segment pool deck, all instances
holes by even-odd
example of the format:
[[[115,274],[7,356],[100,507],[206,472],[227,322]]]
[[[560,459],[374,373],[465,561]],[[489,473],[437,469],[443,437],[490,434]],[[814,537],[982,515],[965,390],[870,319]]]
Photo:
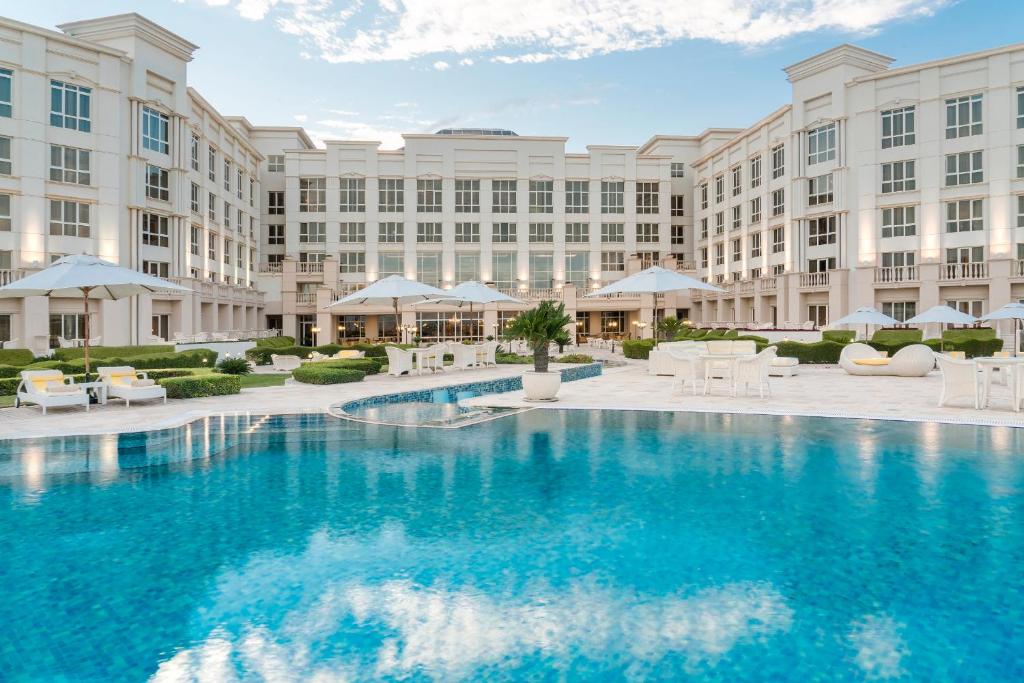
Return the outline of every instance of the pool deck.
[[[684,395],[674,378],[647,375],[646,362],[628,362],[623,366],[606,368],[600,377],[563,383],[557,403],[526,404],[520,391],[488,395],[465,401],[472,405],[499,407],[533,407],[539,409],[618,409],[790,415],[899,420],[1024,427],[1024,414],[1010,411],[1008,387],[995,386],[990,409],[978,411],[968,407],[936,407],[942,383],[938,371],[924,378],[854,377],[835,367],[801,366],[798,376],[771,379],[772,398],[732,397],[720,388],[708,396]],[[238,395],[152,403],[139,403],[128,409],[117,399],[104,406],[95,406],[87,413],[81,408],[51,409],[45,417],[36,406],[0,409],[0,439],[112,433],[168,428],[214,414],[288,414],[326,411],[331,405],[363,397],[508,377],[520,374],[530,366],[504,365],[491,368],[398,378],[374,375],[359,383],[320,386],[292,383],[279,387],[247,389]]]

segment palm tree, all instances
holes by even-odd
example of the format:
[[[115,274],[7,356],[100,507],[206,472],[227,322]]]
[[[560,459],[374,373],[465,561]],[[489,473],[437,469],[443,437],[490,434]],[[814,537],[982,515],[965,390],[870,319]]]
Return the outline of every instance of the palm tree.
[[[572,322],[572,318],[566,314],[564,304],[545,300],[534,309],[521,313],[507,325],[502,335],[506,340],[524,339],[533,351],[534,361],[534,371],[547,373],[549,361],[549,344],[559,339],[565,332],[564,328]]]
[[[684,323],[673,316],[669,316],[662,319],[657,325],[657,331],[668,341],[672,341],[685,327]]]

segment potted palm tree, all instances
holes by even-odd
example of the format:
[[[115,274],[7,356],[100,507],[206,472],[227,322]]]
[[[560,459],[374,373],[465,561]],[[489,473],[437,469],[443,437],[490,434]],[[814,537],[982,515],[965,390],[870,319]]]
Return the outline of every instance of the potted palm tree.
[[[503,334],[506,340],[521,339],[525,340],[533,353],[534,367],[533,371],[526,371],[523,376],[524,395],[527,400],[555,400],[561,383],[561,374],[557,371],[549,371],[549,346],[551,342],[556,342],[565,335],[565,328],[572,322],[572,318],[566,314],[564,304],[551,301],[542,301],[536,308],[522,313],[509,323]]]

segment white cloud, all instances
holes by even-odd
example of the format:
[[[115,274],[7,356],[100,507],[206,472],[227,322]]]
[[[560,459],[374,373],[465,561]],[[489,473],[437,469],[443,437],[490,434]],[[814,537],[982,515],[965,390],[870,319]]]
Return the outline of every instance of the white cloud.
[[[447,62],[439,60],[433,63],[433,68],[437,70],[442,71],[447,70],[451,65]]]
[[[459,61],[459,65],[464,66],[470,66],[474,64],[474,60],[470,58],[464,58]]]
[[[306,130],[316,144],[322,146],[325,140],[334,139],[341,139],[371,141],[380,141],[382,149],[397,149],[404,146],[403,132],[409,132],[387,126],[383,126],[372,123],[349,119],[322,119],[314,122],[314,126]]]
[[[853,33],[871,32],[891,21],[929,15],[952,0],[697,0],[669,2],[662,0],[447,0],[380,0],[372,4],[362,0],[234,0],[238,13],[252,20],[272,16],[281,31],[299,37],[309,51],[332,63],[406,60],[441,54],[483,54],[494,61],[538,63],[554,59],[580,59],[602,54],[656,47],[683,40],[705,40],[752,47],[795,35],[825,30]],[[210,4],[222,4],[228,0],[205,0]]]
[[[297,114],[293,116],[293,117],[295,121],[300,123],[304,123],[308,121],[308,115],[304,114]]]

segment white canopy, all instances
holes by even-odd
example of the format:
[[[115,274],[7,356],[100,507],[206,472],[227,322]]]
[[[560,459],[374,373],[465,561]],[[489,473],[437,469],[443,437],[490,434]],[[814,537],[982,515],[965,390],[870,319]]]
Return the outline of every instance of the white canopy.
[[[686,275],[657,266],[653,266],[644,270],[621,279],[586,295],[590,297],[602,296],[618,293],[649,293],[654,294],[675,291],[689,290],[693,289],[718,292],[724,291],[719,288]]]
[[[937,305],[918,315],[906,321],[906,324],[927,324],[932,323],[947,324],[968,325],[976,323],[978,319],[972,316],[945,305]]]
[[[850,314],[830,323],[830,326],[843,325],[897,325],[902,324],[898,320],[886,315],[872,307],[860,307]]]
[[[348,304],[387,305],[394,305],[397,313],[397,304],[444,296],[445,292],[441,289],[396,275],[391,275],[375,282],[360,290],[345,296],[329,305],[331,307]]]
[[[485,304],[499,302],[520,304],[525,303],[517,299],[476,281],[462,282],[451,290],[444,292],[443,296],[422,301],[416,304],[430,303],[460,307],[468,305],[471,311],[474,304]]]
[[[114,264],[91,255],[68,255],[59,259],[46,268],[0,288],[0,298],[41,296],[60,297],[87,297],[91,299],[119,299],[156,291],[189,292],[188,288],[160,278]]]
[[[1024,304],[1014,302],[1005,305],[999,309],[988,314],[981,316],[980,320],[986,321],[993,320],[1024,320]]]

